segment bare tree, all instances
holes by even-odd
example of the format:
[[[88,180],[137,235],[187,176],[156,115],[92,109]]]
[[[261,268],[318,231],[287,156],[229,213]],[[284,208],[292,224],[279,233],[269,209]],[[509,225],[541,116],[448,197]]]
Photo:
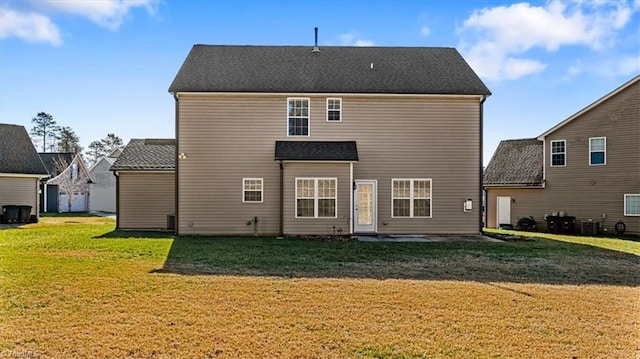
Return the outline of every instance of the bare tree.
[[[87,193],[89,186],[88,179],[84,172],[82,171],[81,166],[75,159],[70,162],[62,157],[57,157],[54,161],[54,169],[55,173],[60,173],[57,177],[49,181],[50,184],[58,185],[59,192],[67,194],[67,207],[68,211],[71,211],[72,197],[74,193]]]

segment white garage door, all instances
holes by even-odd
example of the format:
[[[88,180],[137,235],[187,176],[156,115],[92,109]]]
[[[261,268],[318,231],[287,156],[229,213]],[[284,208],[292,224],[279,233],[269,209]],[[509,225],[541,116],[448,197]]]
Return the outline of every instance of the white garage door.
[[[69,208],[68,194],[60,194],[59,201],[59,212],[83,212],[87,211],[87,203],[86,194],[82,193],[74,193],[71,197],[71,206],[70,210]]]

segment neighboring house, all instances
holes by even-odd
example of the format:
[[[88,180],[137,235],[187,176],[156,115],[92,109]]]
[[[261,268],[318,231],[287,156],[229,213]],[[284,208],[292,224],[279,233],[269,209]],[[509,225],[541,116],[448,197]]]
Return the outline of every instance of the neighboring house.
[[[50,175],[44,184],[43,191],[45,205],[44,210],[47,212],[88,212],[90,199],[89,185],[92,181],[90,174],[80,154],[66,153],[40,153],[40,156],[47,167]]]
[[[175,210],[175,139],[131,139],[110,169],[116,177],[116,229],[173,229],[173,225]]]
[[[34,215],[38,216],[39,200],[39,180],[47,176],[47,172],[24,126],[4,124],[0,124],[0,209],[4,206],[31,206],[29,216]]]
[[[364,233],[441,233],[478,234],[481,230],[481,152],[483,102],[491,93],[455,48],[252,46],[222,46],[196,45],[191,50],[169,89],[176,101],[176,232],[180,235],[250,235],[254,233],[261,235],[318,235]],[[121,174],[120,191],[125,189],[125,181]],[[120,212],[126,207],[121,194]]]
[[[41,181],[40,188],[40,212],[48,212],[57,213],[59,209],[59,190],[57,185],[51,184],[47,184],[48,180],[57,176],[72,162],[75,156],[74,152],[50,152],[46,153],[39,153],[39,155],[46,168],[49,175]]]
[[[589,234],[614,232],[616,223],[623,222],[627,233],[640,235],[640,75],[629,81],[534,139],[502,141],[487,168],[484,177],[484,186],[487,193],[487,227],[495,227],[506,224],[515,225],[519,219],[532,216],[544,230],[546,219],[558,217],[576,218],[572,231]]]
[[[117,158],[122,152],[120,149],[116,149],[107,156],[101,157],[94,165],[90,167],[89,172],[93,182],[90,185],[90,191],[91,199],[89,209],[91,212],[95,212],[99,211],[104,212],[116,212],[116,178],[110,168],[115,162]]]

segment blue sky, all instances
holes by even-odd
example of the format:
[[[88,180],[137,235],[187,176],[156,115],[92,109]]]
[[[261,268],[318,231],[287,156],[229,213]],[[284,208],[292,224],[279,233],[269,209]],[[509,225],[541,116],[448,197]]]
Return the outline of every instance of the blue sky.
[[[174,137],[174,101],[167,89],[193,44],[274,45],[313,45],[313,27],[319,27],[319,45],[378,46],[440,46],[457,48],[494,94],[485,102],[484,163],[488,162],[500,139],[535,137],[640,73],[640,0],[552,1],[521,2],[499,1],[349,1],[301,1],[93,0],[0,0],[0,122],[18,124],[31,128],[31,119],[40,111],[52,114],[59,125],[72,127],[79,136],[84,147],[111,132],[124,138]]]

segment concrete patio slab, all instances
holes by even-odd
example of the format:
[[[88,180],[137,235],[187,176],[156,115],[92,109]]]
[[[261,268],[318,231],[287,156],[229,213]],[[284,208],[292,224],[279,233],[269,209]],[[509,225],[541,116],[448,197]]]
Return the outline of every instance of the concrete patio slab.
[[[483,235],[419,235],[415,234],[407,235],[403,235],[399,234],[395,235],[379,234],[380,235],[373,234],[369,235],[358,235],[357,237],[358,241],[367,242],[504,242],[501,240]]]

